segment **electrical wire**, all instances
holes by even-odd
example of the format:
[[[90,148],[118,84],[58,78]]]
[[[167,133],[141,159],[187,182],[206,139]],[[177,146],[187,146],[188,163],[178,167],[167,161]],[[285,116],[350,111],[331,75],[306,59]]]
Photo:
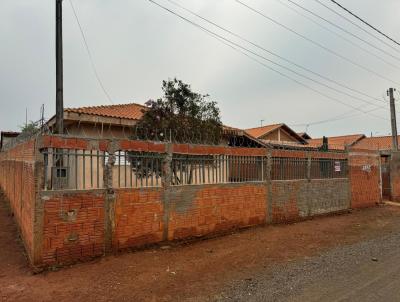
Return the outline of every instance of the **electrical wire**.
[[[319,0],[313,0],[318,3],[327,9],[353,25],[370,36],[384,44],[393,50],[399,53],[400,53],[400,50],[388,43],[384,40],[378,37],[367,30],[361,26],[354,22],[350,19],[339,13],[327,5],[323,3]]]
[[[360,91],[354,89],[344,84],[338,82],[320,74],[300,65],[281,56],[237,34],[209,20],[179,4],[172,0],[165,0],[177,6],[193,15],[234,36],[258,48],[295,66],[311,73],[345,88],[355,92],[366,96],[374,100],[378,100],[380,102],[381,100],[370,96]],[[317,80],[312,79],[309,77],[294,71],[293,70],[273,61],[266,58],[262,56],[256,55],[263,59],[289,71],[316,83],[336,92],[340,93],[347,96],[361,101],[369,104],[375,106],[379,107],[379,105],[376,104],[354,96],[327,85]],[[387,110],[388,109],[381,106],[380,107]]]
[[[87,52],[91,66],[92,69],[94,73],[98,83],[109,102],[114,105],[114,103],[110,95],[107,91],[100,77],[98,72],[91,52],[88,43],[82,26],[79,20],[79,18],[74,6],[72,0],[69,0],[70,5],[72,9],[77,23]]]
[[[251,56],[252,55],[262,58],[266,58],[254,52],[220,35],[215,33],[183,16],[153,0],[147,0],[151,3],[161,8],[177,17],[194,26],[200,29],[236,51],[242,54],[266,68],[275,72],[286,78],[287,78],[308,89],[331,100],[342,104],[343,105],[359,111],[364,113],[368,113],[360,109],[363,107],[358,107],[351,105],[333,97],[322,92],[282,72],[273,68],[257,59]],[[370,115],[380,119],[386,120],[385,118],[369,113]],[[375,106],[377,104],[372,104]]]
[[[400,43],[386,34],[381,31],[374,26],[357,15],[336,1],[334,0],[329,0],[354,17],[359,20],[366,25],[383,36],[399,46],[400,46]]]
[[[234,0],[234,1],[253,12],[257,14],[279,26],[290,32],[320,48],[347,62],[376,76],[387,81],[400,85],[399,83],[364,66],[356,62],[337,52],[332,50],[326,46],[302,34],[301,34],[287,26],[276,20],[268,16],[262,12],[246,4],[239,0]]]
[[[328,123],[330,122],[342,120],[350,118],[359,116],[363,114],[364,113],[357,112],[356,114],[354,109],[343,114],[328,119],[322,120],[315,122],[306,123],[298,124],[294,124],[289,126],[292,127],[299,127],[316,125]],[[366,112],[371,112],[375,110],[373,109],[373,110],[368,111]]]
[[[400,66],[394,64],[386,60],[380,56],[363,47],[349,39],[325,26],[317,22],[313,19],[303,14],[294,8],[283,2],[283,0],[275,0],[282,5],[293,11],[297,14],[305,18],[311,22],[324,29],[335,35],[345,41],[358,48],[386,64],[391,67],[394,67],[400,70]],[[327,23],[343,32],[344,32],[353,37],[374,48],[396,59],[396,60],[400,60],[400,58],[393,55],[381,48],[380,48],[364,39],[356,35],[342,27],[331,21],[323,17],[301,5],[291,0],[285,0],[290,3],[307,12],[317,18],[322,20]]]

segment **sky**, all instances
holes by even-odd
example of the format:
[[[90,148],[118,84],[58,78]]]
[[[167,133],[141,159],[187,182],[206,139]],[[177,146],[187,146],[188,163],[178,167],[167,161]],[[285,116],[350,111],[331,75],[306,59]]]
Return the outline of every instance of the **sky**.
[[[362,133],[369,135],[386,135],[390,133],[390,116],[386,93],[389,87],[400,87],[400,48],[366,27],[327,0],[318,1],[345,16],[383,41],[378,40],[342,18],[314,0],[291,0],[348,31],[343,32],[295,6],[287,0],[240,0],[244,3],[314,42],[303,39],[233,0],[173,0],[179,4],[252,42],[246,43],[192,15],[166,0],[155,0],[160,4],[251,51],[247,56],[224,43],[147,0],[72,0],[85,34],[90,51],[99,76],[112,101],[107,98],[97,81],[69,0],[64,0],[64,107],[76,107],[136,102],[143,104],[148,100],[162,97],[162,81],[175,77],[191,85],[194,91],[210,95],[210,99],[218,102],[224,124],[240,128],[258,127],[262,124],[286,123],[298,132],[306,131],[314,137]],[[50,118],[55,112],[55,0],[0,0],[0,130],[18,130],[24,123],[27,109],[29,120],[39,120],[41,107],[44,103],[46,117]],[[400,23],[398,16],[400,0],[340,0],[348,8],[399,41]],[[254,45],[261,47],[314,72],[310,73],[277,58]],[[272,65],[271,60],[297,73]],[[326,77],[345,86],[351,90],[327,81]],[[304,15],[325,27],[317,26]],[[342,35],[345,39],[336,36],[332,31]],[[316,79],[319,83],[311,82],[309,78]],[[289,8],[295,8],[303,17]],[[309,79],[302,78],[299,74],[306,75]],[[319,78],[316,73],[326,78]]]

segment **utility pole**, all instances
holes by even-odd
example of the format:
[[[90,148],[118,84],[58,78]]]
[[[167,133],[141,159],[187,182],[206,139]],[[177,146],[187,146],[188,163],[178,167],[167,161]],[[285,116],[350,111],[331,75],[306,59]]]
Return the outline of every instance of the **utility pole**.
[[[63,134],[64,130],[64,125],[63,116],[64,112],[63,99],[63,49],[62,26],[62,0],[56,0],[56,121],[55,130],[57,134]]]
[[[398,143],[397,124],[395,106],[395,102],[394,93],[395,89],[394,88],[390,88],[387,93],[390,98],[390,104],[391,118],[392,138],[392,148],[394,151],[398,151]]]

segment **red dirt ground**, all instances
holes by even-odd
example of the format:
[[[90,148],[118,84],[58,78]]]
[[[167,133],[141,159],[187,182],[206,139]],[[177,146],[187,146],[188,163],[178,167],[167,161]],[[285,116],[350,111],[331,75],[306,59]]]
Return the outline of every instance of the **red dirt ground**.
[[[166,249],[158,248],[99,259],[90,263],[80,264],[54,272],[47,272],[34,276],[28,268],[13,220],[8,214],[4,203],[0,201],[0,301],[178,301],[201,301],[212,300],[226,285],[235,280],[245,279],[259,269],[264,269],[274,263],[292,261],[320,253],[335,246],[348,244],[380,236],[384,233],[388,233],[400,226],[400,206],[386,206],[358,211],[338,216],[324,217],[289,225],[269,226],[250,229],[223,237],[173,247]]]

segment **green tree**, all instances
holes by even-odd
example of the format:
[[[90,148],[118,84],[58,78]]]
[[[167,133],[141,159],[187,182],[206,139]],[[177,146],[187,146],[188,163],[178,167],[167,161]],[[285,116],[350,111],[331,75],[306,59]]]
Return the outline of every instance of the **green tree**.
[[[36,122],[30,121],[30,122],[22,126],[20,126],[21,132],[21,134],[33,134],[39,131],[40,130],[40,126],[39,126],[38,122]]]
[[[144,110],[144,115],[137,126],[139,138],[167,140],[171,139],[175,141],[186,143],[187,142],[209,143],[216,144],[220,142],[223,130],[220,115],[220,111],[215,101],[209,100],[209,95],[203,95],[192,91],[190,85],[184,83],[180,80],[174,79],[173,80],[163,81],[162,88],[164,96],[156,100],[150,100],[145,104],[148,108]]]

